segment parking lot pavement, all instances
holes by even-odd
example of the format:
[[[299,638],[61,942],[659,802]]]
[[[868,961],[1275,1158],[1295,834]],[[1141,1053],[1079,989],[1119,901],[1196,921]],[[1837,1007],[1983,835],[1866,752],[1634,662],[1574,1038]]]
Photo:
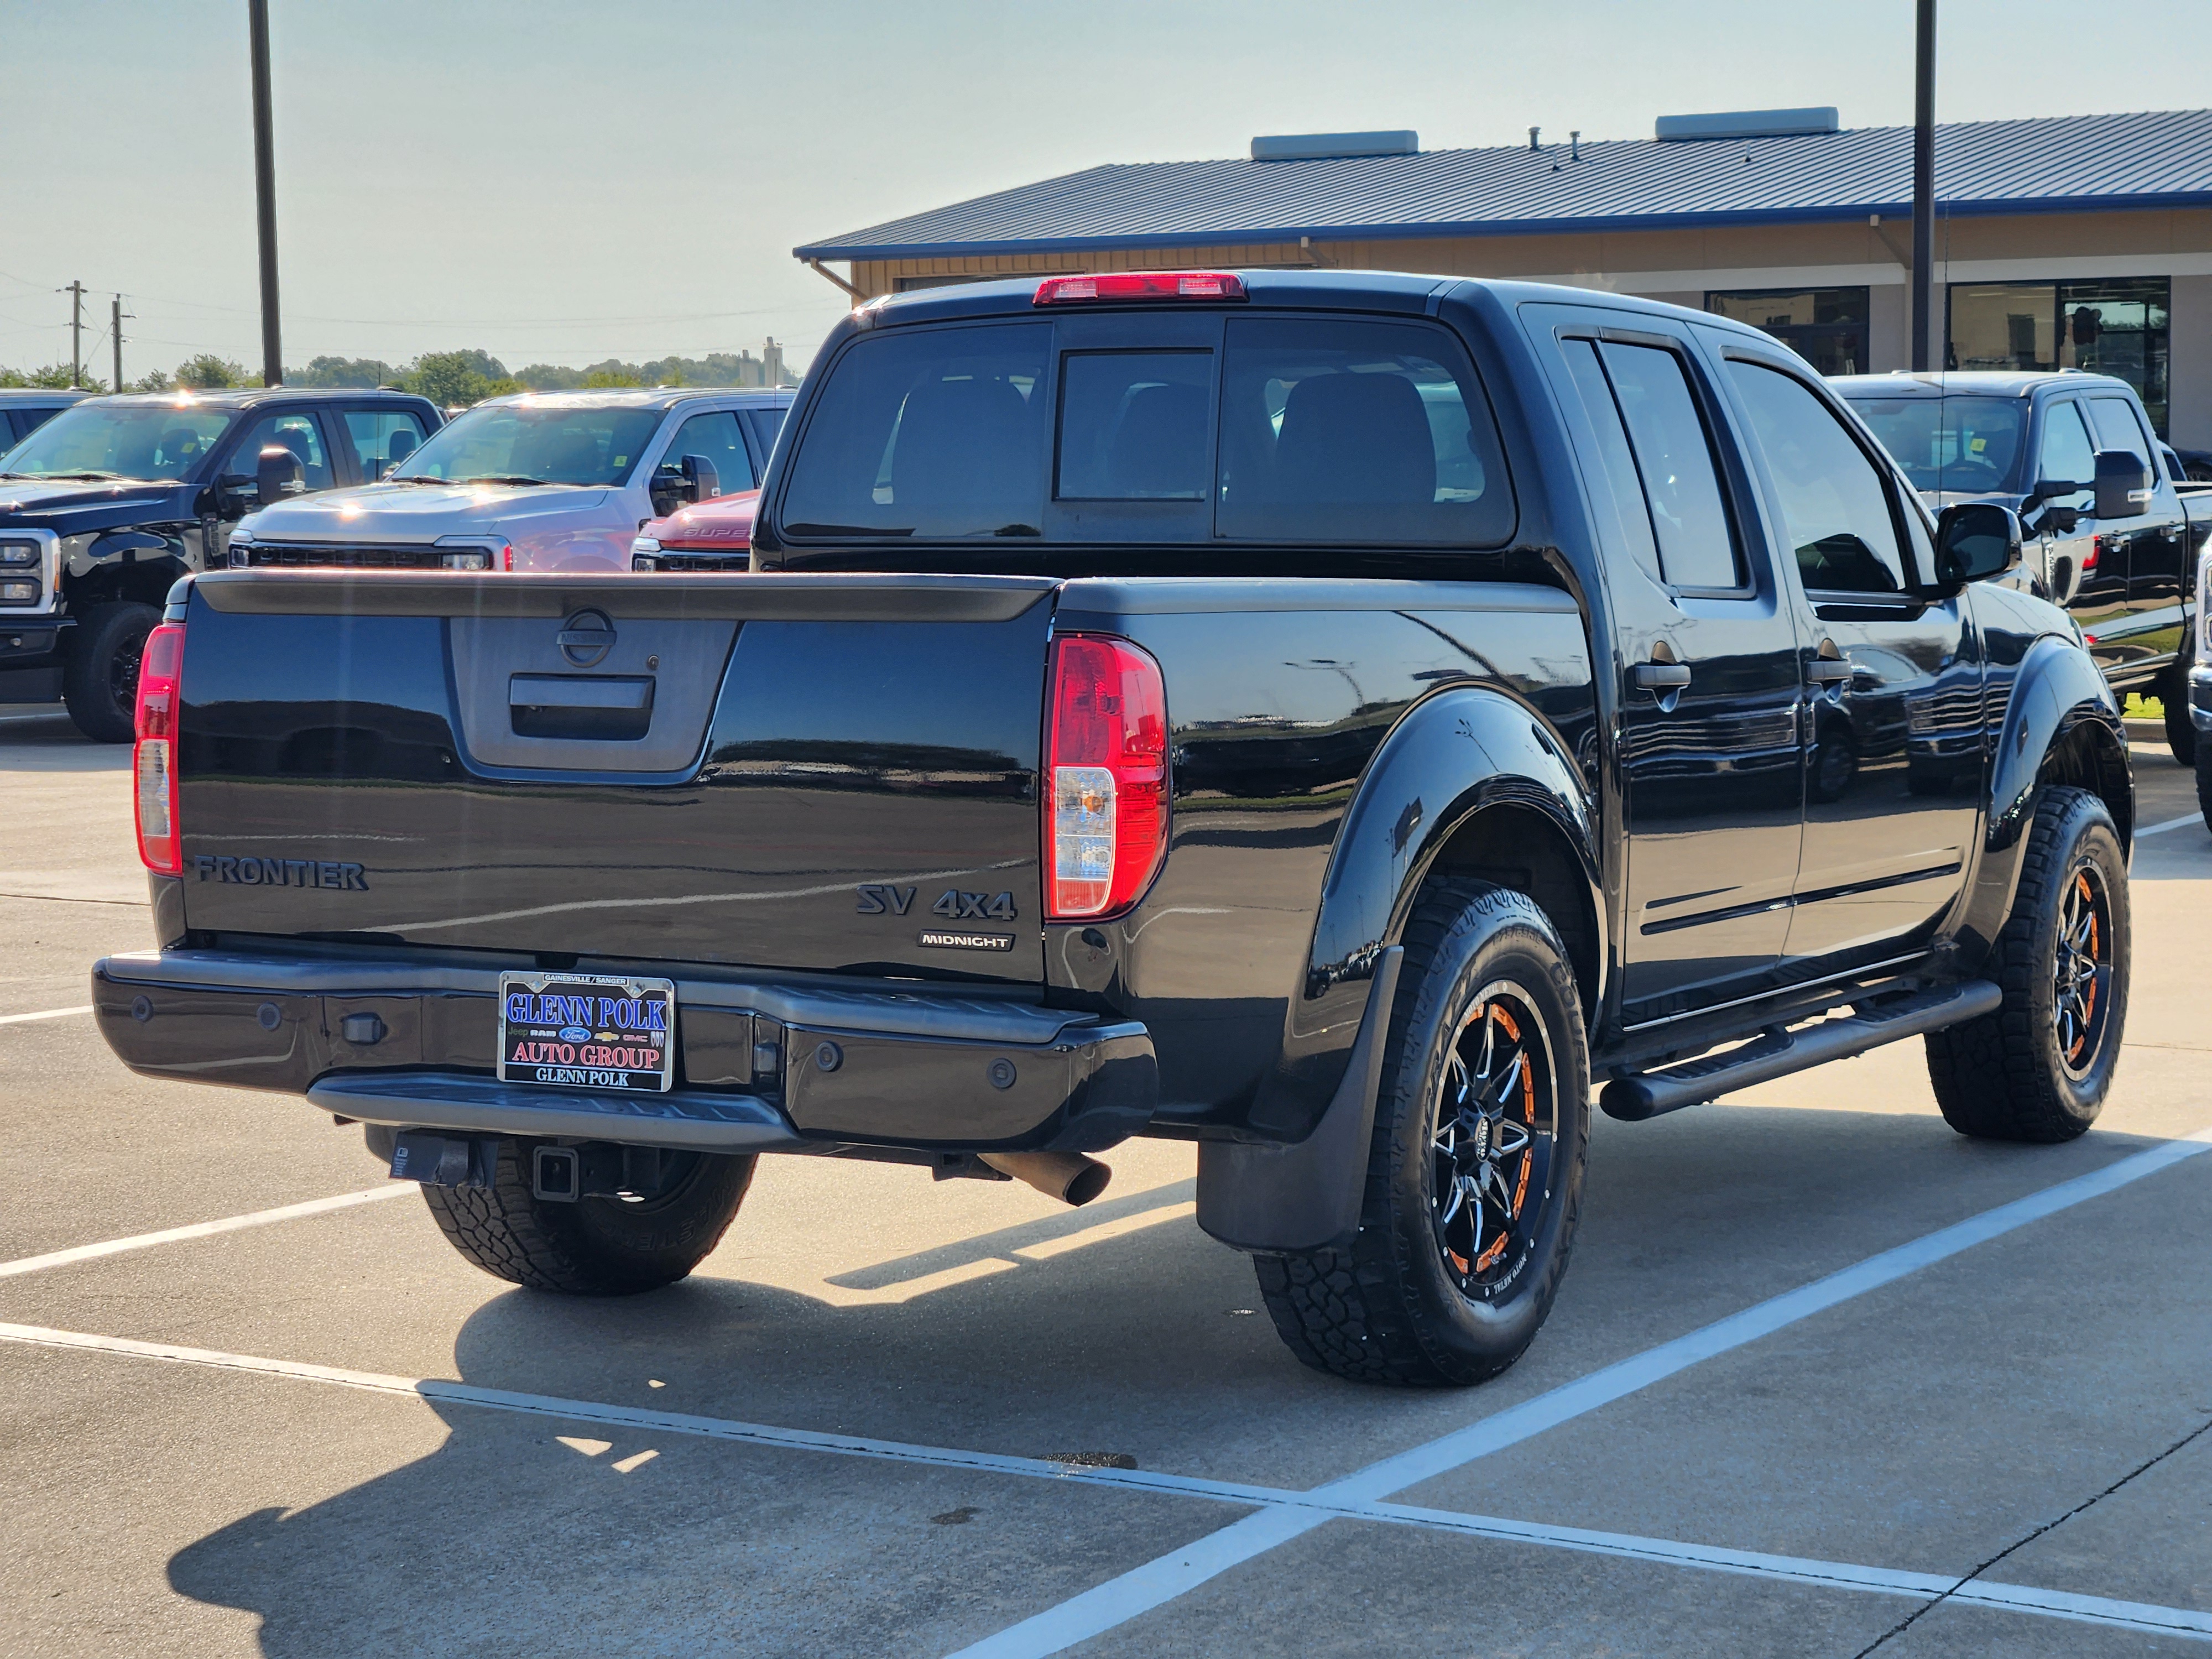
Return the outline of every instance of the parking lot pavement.
[[[513,1291],[453,1255],[412,1191],[270,1218],[269,1212],[388,1188],[358,1139],[293,1099],[131,1078],[77,1015],[90,959],[145,942],[124,756],[36,720],[0,727],[0,867],[42,873],[0,884],[0,1013],[57,1012],[0,1028],[0,1380],[11,1456],[0,1463],[0,1652],[316,1655],[507,1652],[1287,1654],[1395,1652],[1904,1655],[2201,1652],[2212,1632],[2212,1159],[2185,1137],[2212,1124],[2199,981],[2212,905],[2212,837],[2190,822],[2139,843],[2130,1046],[2098,1131],[2063,1148],[1993,1147],[1955,1137],[1935,1114],[1914,1043],[1645,1125],[1597,1124],[1583,1236],[1553,1318],[1521,1365],[1472,1392],[1378,1392],[1305,1372],[1277,1344],[1243,1261],[1195,1231],[1188,1146],[1127,1145],[1104,1199],[1071,1212],[1017,1185],[933,1182],[911,1168],[767,1159],[731,1236],[690,1282],[637,1299],[586,1303]],[[2191,781],[2156,750],[2136,750],[2142,825],[2192,813]]]

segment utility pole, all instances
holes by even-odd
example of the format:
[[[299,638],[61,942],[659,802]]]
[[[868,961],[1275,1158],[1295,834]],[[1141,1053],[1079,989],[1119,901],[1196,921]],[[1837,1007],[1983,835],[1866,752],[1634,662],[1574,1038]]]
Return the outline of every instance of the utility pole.
[[[125,315],[121,309],[121,296],[118,293],[112,298],[111,334],[113,350],[113,380],[110,391],[120,393],[124,389],[121,324]]]
[[[72,373],[71,387],[82,387],[82,299],[87,291],[81,281],[74,281],[63,290],[72,295]]]
[[[1934,366],[1933,262],[1934,212],[1934,125],[1936,33],[1936,0],[1917,0],[1916,58],[1916,112],[1913,164],[1913,259],[1911,278],[1911,367],[1914,372],[1926,372]]]
[[[278,296],[276,211],[274,197],[273,151],[267,0],[248,0],[249,13],[264,368],[264,385],[270,386],[282,385],[283,376]]]

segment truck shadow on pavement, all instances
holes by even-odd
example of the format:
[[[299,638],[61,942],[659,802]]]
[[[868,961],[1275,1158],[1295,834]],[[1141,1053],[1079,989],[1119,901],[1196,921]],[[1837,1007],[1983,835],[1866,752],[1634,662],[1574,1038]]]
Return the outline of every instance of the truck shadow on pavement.
[[[890,1287],[995,1259],[1020,1264],[897,1302],[851,1305],[745,1279],[744,1219],[692,1280],[639,1297],[589,1302],[510,1291],[478,1305],[456,1334],[452,1374],[471,1384],[567,1399],[1034,1456],[1123,1452],[1146,1468],[1305,1486],[1488,1413],[1870,1254],[2130,1154],[2152,1140],[2106,1131],[2060,1148],[1965,1142],[1908,1099],[1887,1110],[1868,1110],[1733,1107],[1596,1131],[1583,1239],[1553,1321],[1522,1364],[1487,1387],[1458,1393],[1370,1390],[1303,1370],[1278,1346],[1244,1262],[1203,1238],[1181,1212],[1187,1184],[1132,1195],[1095,1214],[1130,1222],[1172,1206],[1174,1217],[1034,1261],[1014,1254],[1090,1224],[1056,1215],[833,1276],[824,1286]],[[949,1647],[1120,1571],[1134,1528],[1152,1542],[1205,1531],[1234,1513],[1170,1498],[1066,1489],[1050,1482],[721,1442],[626,1424],[574,1421],[432,1400],[447,1437],[428,1454],[301,1509],[258,1509],[173,1554],[167,1579],[179,1595],[259,1615],[262,1652],[288,1659],[388,1652],[854,1652]],[[373,1462],[380,1432],[411,1450],[422,1443],[416,1406],[329,1389],[331,1445],[270,1484],[314,1489],[329,1463]]]

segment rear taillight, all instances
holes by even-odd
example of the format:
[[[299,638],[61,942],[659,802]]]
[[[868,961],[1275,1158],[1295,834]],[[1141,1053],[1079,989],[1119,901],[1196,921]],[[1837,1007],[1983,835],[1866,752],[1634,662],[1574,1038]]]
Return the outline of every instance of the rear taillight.
[[[1231,273],[1182,271],[1127,271],[1047,278],[1041,282],[1033,299],[1034,306],[1170,300],[1243,300],[1248,297],[1245,287],[1240,276]]]
[[[510,572],[514,570],[514,550],[511,542],[503,545],[501,550],[501,568],[503,571]]]
[[[1088,918],[1122,910],[1141,896],[1161,865],[1167,836],[1167,764],[1164,680],[1158,662],[1131,642],[1107,635],[1073,635],[1060,638],[1054,648],[1048,776],[1044,803],[1048,915],[1054,919]]]
[[[136,713],[136,817],[142,860],[151,872],[181,874],[180,829],[174,767],[178,702],[185,630],[182,624],[165,623],[155,628],[147,640],[141,659]]]

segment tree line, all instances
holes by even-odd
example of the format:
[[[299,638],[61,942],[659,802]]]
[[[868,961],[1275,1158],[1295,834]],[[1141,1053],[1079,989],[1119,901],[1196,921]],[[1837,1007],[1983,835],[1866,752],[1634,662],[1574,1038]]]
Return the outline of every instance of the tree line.
[[[530,364],[511,373],[501,361],[479,349],[423,354],[398,367],[376,359],[317,356],[303,368],[286,370],[286,385],[324,387],[390,386],[424,396],[442,407],[465,405],[507,392],[659,386],[762,386],[781,367],[780,354],[770,362],[749,352],[711,353],[699,359],[672,356],[636,364],[612,357],[580,368],[546,363]],[[205,352],[186,359],[172,372],[155,370],[122,388],[135,392],[258,386],[264,380],[235,361]],[[0,368],[0,387],[69,388],[72,383],[70,366],[57,364],[27,371]],[[77,382],[84,390],[105,393],[107,382],[87,372]]]

